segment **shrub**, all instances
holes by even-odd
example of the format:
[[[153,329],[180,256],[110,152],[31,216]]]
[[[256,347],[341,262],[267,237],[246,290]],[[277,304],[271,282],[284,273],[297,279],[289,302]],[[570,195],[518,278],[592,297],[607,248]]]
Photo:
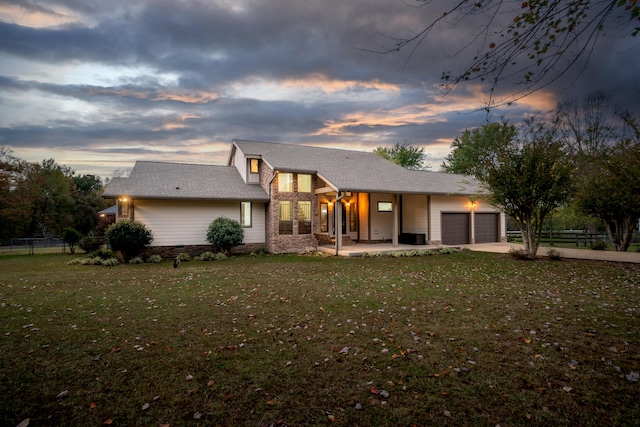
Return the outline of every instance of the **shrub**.
[[[103,244],[103,238],[93,235],[89,235],[82,238],[79,243],[79,246],[84,252],[89,253],[93,252],[101,248]]]
[[[162,261],[162,257],[158,254],[153,254],[148,257],[146,261],[148,263],[159,263]]]
[[[75,229],[71,227],[67,227],[62,230],[62,238],[65,243],[69,245],[70,250],[71,254],[75,253],[76,246],[81,239],[82,239],[82,235]]]
[[[101,261],[101,264],[104,266],[115,266],[119,264],[119,261],[115,258],[108,258],[110,259],[105,259]]]
[[[101,248],[95,251],[94,251],[89,254],[89,257],[94,258],[104,259],[115,258],[117,254],[113,251],[105,248]]]
[[[191,257],[188,253],[184,252],[180,252],[176,257],[177,260],[181,262],[190,261],[191,261],[192,258]]]
[[[129,261],[130,264],[143,264],[144,262],[142,258],[140,257],[135,257],[130,260]]]
[[[461,250],[460,248],[452,247],[444,247],[439,250],[439,253],[444,254],[452,254],[461,252]]]
[[[222,261],[228,258],[227,257],[224,253],[221,252],[217,253],[210,252],[212,251],[208,251],[203,253],[199,256],[195,258],[196,260],[203,261]]]
[[[244,231],[238,221],[223,217],[218,217],[209,225],[206,238],[208,242],[215,246],[218,250],[228,254],[232,247],[241,244],[244,237]]]
[[[255,256],[266,255],[270,254],[269,253],[268,249],[264,246],[260,246],[252,251],[250,255]]]
[[[606,242],[602,241],[598,241],[590,245],[592,250],[605,250],[607,249],[607,245]]]
[[[514,258],[520,260],[530,260],[534,259],[534,257],[528,254],[528,253],[525,249],[521,248],[511,248],[508,252],[508,254],[512,256]]]
[[[137,221],[123,220],[115,223],[108,227],[105,233],[106,238],[112,249],[116,251],[120,251],[125,261],[129,260],[137,255],[148,245],[153,241],[153,237],[152,232],[142,223]]]
[[[551,248],[553,249],[548,249],[547,254],[548,258],[551,260],[557,261],[561,260],[562,254],[562,252],[556,249]]]

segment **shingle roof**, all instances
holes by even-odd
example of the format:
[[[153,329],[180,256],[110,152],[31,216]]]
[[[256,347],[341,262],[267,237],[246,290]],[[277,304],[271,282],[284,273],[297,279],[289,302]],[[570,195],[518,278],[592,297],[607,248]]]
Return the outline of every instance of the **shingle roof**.
[[[437,194],[456,195],[471,195],[480,192],[479,182],[468,176],[427,171],[412,171],[395,164],[370,152],[325,148],[277,143],[240,140],[233,140],[234,145],[246,156],[260,157],[275,170],[283,171],[316,173],[341,191],[393,193]]]
[[[122,195],[128,195],[135,198],[154,198],[227,200],[268,201],[268,196],[260,185],[246,185],[235,167],[157,162],[137,161],[129,178],[114,178],[106,187],[102,197],[113,198]]]

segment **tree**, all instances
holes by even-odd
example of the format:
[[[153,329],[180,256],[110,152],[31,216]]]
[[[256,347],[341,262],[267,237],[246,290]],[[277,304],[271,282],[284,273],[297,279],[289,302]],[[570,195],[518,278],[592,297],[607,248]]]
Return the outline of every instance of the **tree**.
[[[241,244],[244,238],[244,231],[238,221],[224,217],[218,217],[209,225],[206,238],[208,242],[224,253],[229,253],[232,247]]]
[[[618,251],[626,251],[630,245],[634,230],[640,215],[640,129],[636,119],[629,113],[619,113],[612,104],[609,97],[599,92],[589,94],[580,102],[572,100],[560,104],[556,110],[556,124],[562,131],[564,143],[576,166],[576,205],[584,214],[596,216],[603,222],[610,240]]]
[[[422,29],[413,32],[407,37],[390,37],[394,44],[377,52],[384,53],[408,50],[408,61],[428,36],[441,25],[459,26],[466,19],[475,19],[476,33],[470,35],[466,45],[461,49],[478,49],[468,65],[459,73],[444,71],[441,76],[445,90],[449,91],[459,85],[468,81],[488,82],[490,86],[489,106],[495,105],[493,97],[500,82],[509,80],[524,87],[508,99],[499,100],[498,103],[517,100],[550,84],[572,68],[584,66],[600,36],[609,28],[620,35],[635,36],[640,32],[640,3],[635,0],[586,0],[582,1],[542,0],[494,0],[476,1],[460,0],[450,3],[433,0],[416,0],[417,7],[426,7],[428,15],[432,17]]]
[[[543,123],[530,120],[518,132],[514,125],[491,123],[473,131],[466,131],[455,145],[453,151],[445,161],[444,170],[454,170],[474,176],[481,184],[486,193],[482,197],[491,204],[499,208],[516,221],[521,231],[525,250],[530,258],[536,256],[545,218],[555,209],[564,204],[572,192],[572,176],[573,166],[563,149],[563,144],[557,140],[554,130]],[[490,138],[495,135],[499,136],[494,141]]]
[[[378,147],[373,150],[373,153],[381,157],[391,161],[401,166],[411,170],[422,170],[430,168],[424,165],[427,155],[424,151],[424,148],[411,145],[406,141],[403,143],[396,143],[392,148],[384,147]]]
[[[76,246],[80,241],[82,239],[82,235],[78,231],[71,227],[68,227],[62,230],[62,238],[65,243],[69,245],[70,250],[71,254],[75,253]]]
[[[95,230],[100,220],[98,213],[101,210],[109,206],[109,203],[104,200],[101,196],[103,188],[101,177],[94,175],[88,174],[80,176],[74,176],[72,180],[72,190],[71,195],[74,201],[73,217],[73,221],[75,228],[85,235]]]
[[[129,260],[140,254],[153,240],[153,234],[144,224],[138,221],[122,220],[110,225],[105,232],[105,236],[109,244],[114,251],[120,251],[125,261]]]

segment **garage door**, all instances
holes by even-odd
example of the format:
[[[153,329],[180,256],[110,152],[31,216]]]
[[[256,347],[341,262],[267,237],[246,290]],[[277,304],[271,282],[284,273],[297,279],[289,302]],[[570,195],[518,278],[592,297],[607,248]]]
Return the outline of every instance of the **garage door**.
[[[499,215],[496,213],[477,213],[474,215],[475,225],[475,243],[495,242],[499,241]]]
[[[442,244],[451,245],[462,244],[466,244],[470,243],[470,215],[467,213],[442,213]]]

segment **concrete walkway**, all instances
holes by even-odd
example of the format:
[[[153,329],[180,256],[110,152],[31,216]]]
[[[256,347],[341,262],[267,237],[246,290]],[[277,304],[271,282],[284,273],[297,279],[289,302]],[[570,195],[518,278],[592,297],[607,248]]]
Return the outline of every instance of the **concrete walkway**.
[[[640,252],[628,252],[606,251],[586,249],[558,248],[553,248],[560,252],[562,258],[606,261],[615,262],[640,263]],[[522,245],[509,243],[481,243],[483,244],[465,245],[468,249],[476,251],[500,253],[506,253],[513,248],[519,249],[523,247]],[[548,247],[540,247],[538,251],[538,256],[546,256],[547,250],[552,249]]]

